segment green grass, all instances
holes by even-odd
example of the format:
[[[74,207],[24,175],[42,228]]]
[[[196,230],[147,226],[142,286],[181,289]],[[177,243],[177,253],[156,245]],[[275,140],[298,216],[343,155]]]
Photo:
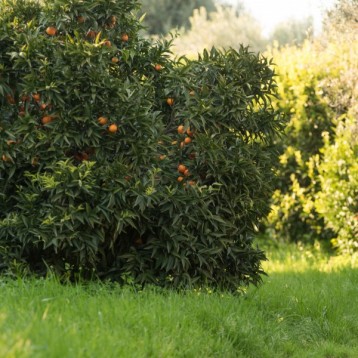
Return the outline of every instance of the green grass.
[[[270,261],[264,264],[270,274],[259,288],[252,287],[242,296],[235,296],[225,293],[211,293],[206,290],[178,293],[150,288],[140,292],[114,285],[93,283],[88,285],[59,285],[55,279],[37,280],[14,280],[0,279],[0,357],[186,357],[353,357],[358,357],[358,271],[356,262],[350,259],[330,258],[317,249],[291,246],[267,247]]]

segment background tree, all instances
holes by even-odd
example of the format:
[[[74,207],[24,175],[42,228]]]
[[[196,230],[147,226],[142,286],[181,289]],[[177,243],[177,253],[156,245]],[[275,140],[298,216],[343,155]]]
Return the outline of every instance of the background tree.
[[[270,42],[277,41],[280,46],[283,46],[288,44],[297,45],[302,44],[304,41],[306,39],[313,35],[313,17],[309,17],[303,20],[299,20],[291,19],[277,25],[270,36]]]
[[[195,55],[204,48],[209,48],[213,46],[220,48],[237,48],[242,44],[249,47],[254,51],[256,51],[264,49],[265,41],[262,36],[260,27],[256,20],[249,14],[243,11],[231,7],[227,7],[216,5],[216,11],[210,13],[204,8],[196,9],[189,20],[191,25],[189,30],[179,29],[180,35],[174,42],[174,51],[178,54],[188,54]]]
[[[141,0],[142,7],[141,8],[140,14],[146,14],[143,23],[148,33],[152,35],[157,34],[165,35],[175,28],[182,28],[186,29],[190,28],[190,23],[189,18],[192,14],[194,10],[203,7],[209,12],[215,10],[215,4],[214,0],[174,0],[170,1],[164,0]]]

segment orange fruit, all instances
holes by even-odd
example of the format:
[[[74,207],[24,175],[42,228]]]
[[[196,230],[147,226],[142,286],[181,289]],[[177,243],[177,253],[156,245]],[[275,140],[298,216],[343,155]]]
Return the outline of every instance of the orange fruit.
[[[111,41],[107,40],[106,39],[103,43],[104,46],[111,47],[112,46]]]
[[[97,33],[95,31],[91,30],[89,31],[88,31],[86,35],[88,38],[95,39],[97,35]]]
[[[177,129],[179,135],[180,134],[184,134],[185,132],[185,130],[184,125],[179,125]]]
[[[118,63],[119,62],[119,58],[117,57],[112,57],[111,62],[114,63]]]
[[[57,33],[57,29],[55,27],[49,26],[51,27],[46,27],[48,28],[44,31],[48,34],[47,35],[51,36],[55,36]]]
[[[9,94],[7,94],[6,97],[8,103],[11,104],[15,104],[15,100],[13,96]]]
[[[166,155],[160,155],[159,158],[160,160],[164,160],[166,157]]]
[[[47,106],[47,104],[43,103],[40,105],[40,110],[45,110]]]
[[[187,169],[185,165],[181,164],[179,164],[178,167],[178,172],[182,173],[186,173],[185,172]]]
[[[44,124],[44,125],[49,123],[53,121],[54,117],[49,115],[50,116],[44,116],[41,120],[42,124]]]
[[[187,135],[191,137],[194,135],[194,132],[191,131],[189,127],[186,131]]]
[[[77,18],[77,22],[81,24],[85,22],[85,20],[86,20],[84,16],[78,16]]]
[[[190,137],[186,137],[184,140],[184,143],[187,144],[191,143],[191,141],[192,141]]]
[[[129,38],[128,34],[124,33],[123,35],[122,33],[121,40],[124,42],[128,42]]]
[[[168,97],[166,101],[169,106],[173,106],[174,102],[174,99],[170,97],[169,98]]]
[[[193,186],[197,183],[193,180],[192,180],[187,183],[191,186]]]
[[[108,120],[107,117],[102,117],[102,116],[98,118],[98,122],[100,125],[104,125],[107,124]]]
[[[11,162],[11,158],[4,154],[3,154],[1,158],[4,162]]]
[[[41,98],[40,94],[36,93],[32,94],[33,99],[37,102],[39,102]]]
[[[177,179],[178,182],[182,182],[184,179],[184,177],[183,176],[179,176]]]
[[[156,71],[161,71],[162,69],[162,65],[158,64],[157,63],[154,67]]]
[[[117,17],[113,15],[111,16],[110,16],[108,20],[110,22],[108,23],[115,24],[116,24],[117,20]]]
[[[183,140],[180,144],[180,148],[183,148],[185,146],[185,142]]]
[[[187,169],[186,169],[183,174],[186,176],[189,176],[190,174],[189,170]]]
[[[116,124],[112,124],[108,127],[108,131],[111,133],[116,133],[118,130],[118,126]]]

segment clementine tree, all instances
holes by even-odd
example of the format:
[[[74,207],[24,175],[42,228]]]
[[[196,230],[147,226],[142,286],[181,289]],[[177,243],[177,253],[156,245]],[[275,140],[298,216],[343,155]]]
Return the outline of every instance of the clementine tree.
[[[86,0],[82,1],[58,0],[45,4],[24,0],[1,0],[0,17],[0,194],[0,267],[9,270],[20,263],[32,271],[42,274],[50,268],[61,275],[110,278],[123,282],[152,283],[163,286],[185,287],[204,284],[236,289],[241,285],[260,282],[262,271],[260,263],[266,257],[260,249],[253,247],[252,238],[260,219],[268,213],[268,199],[271,195],[273,138],[282,128],[282,120],[271,105],[271,98],[275,93],[274,73],[267,59],[244,48],[222,52],[212,49],[194,61],[183,58],[174,61],[170,55],[170,42],[162,41],[154,43],[139,37],[140,24],[134,14],[138,7],[137,1]]]

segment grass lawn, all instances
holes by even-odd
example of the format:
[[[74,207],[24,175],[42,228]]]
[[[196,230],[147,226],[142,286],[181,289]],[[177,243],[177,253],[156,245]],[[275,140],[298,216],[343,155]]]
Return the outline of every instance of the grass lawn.
[[[107,284],[97,284],[64,286],[57,283],[55,279],[15,281],[0,278],[0,357],[177,357],[327,357],[358,357],[358,264],[349,259],[330,258],[318,251],[292,246],[268,248],[269,262],[265,263],[265,268],[269,274],[260,288],[251,287],[243,296],[234,296],[226,293],[210,292],[206,290],[178,293],[150,288],[140,292]]]

